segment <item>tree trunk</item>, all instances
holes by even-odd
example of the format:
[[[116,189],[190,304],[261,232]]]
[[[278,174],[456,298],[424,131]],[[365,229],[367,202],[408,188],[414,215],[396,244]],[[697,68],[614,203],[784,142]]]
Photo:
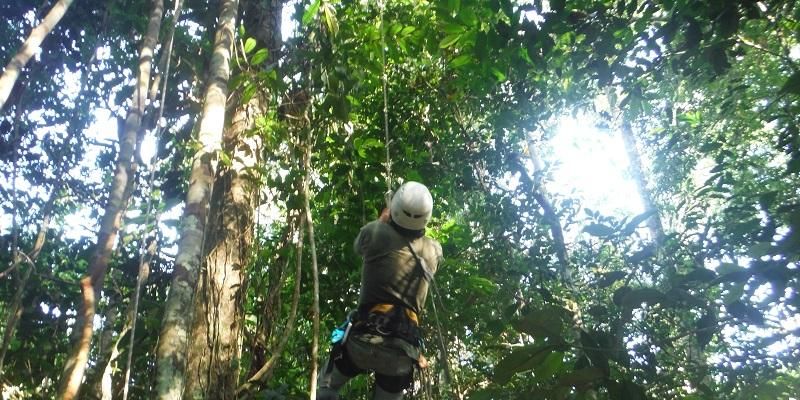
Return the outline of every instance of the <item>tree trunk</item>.
[[[192,299],[203,257],[204,237],[214,177],[215,159],[220,151],[225,118],[225,109],[230,73],[231,50],[234,43],[238,0],[222,0],[215,40],[203,110],[199,124],[199,141],[202,147],[194,157],[179,242],[179,249],[175,262],[172,281],[166,305],[157,352],[157,390],[159,399],[180,399],[186,385],[187,351],[188,335],[192,320]]]
[[[120,135],[118,156],[108,200],[101,223],[96,246],[88,268],[87,275],[81,281],[83,300],[74,328],[76,339],[73,349],[67,359],[58,392],[58,398],[68,400],[75,398],[82,382],[90,349],[93,332],[92,323],[95,313],[96,298],[101,292],[105,275],[119,228],[122,214],[132,186],[135,170],[133,159],[134,151],[146,103],[154,49],[158,39],[163,11],[163,0],[154,0],[147,29],[139,56],[139,67],[137,84],[123,130]]]
[[[0,110],[2,110],[22,69],[38,49],[44,39],[58,23],[72,4],[73,0],[59,0],[51,9],[42,21],[31,33],[18,52],[11,60],[8,64],[0,77]]]
[[[256,196],[259,189],[256,169],[263,146],[261,136],[248,134],[254,128],[256,117],[265,114],[269,105],[269,93],[259,92],[248,100],[237,105],[223,139],[224,152],[230,156],[230,165],[223,165],[214,184],[206,243],[207,252],[206,266],[200,275],[194,302],[194,318],[188,352],[188,369],[194,375],[186,382],[185,399],[207,398],[224,399],[234,398],[238,384],[239,370],[241,323],[244,314],[243,305],[245,270],[249,263],[253,245]],[[260,46],[268,48],[273,57],[280,47],[280,19],[282,2],[275,0],[265,1],[243,0],[242,5],[245,30],[256,38]],[[258,70],[261,66],[250,66]]]
[[[631,125],[628,121],[624,121],[621,130],[623,140],[630,164],[630,172],[637,187],[640,198],[644,206],[646,212],[653,212],[652,216],[647,219],[647,225],[654,243],[658,246],[662,245],[665,236],[662,222],[649,190],[647,187],[647,183],[636,141]]]

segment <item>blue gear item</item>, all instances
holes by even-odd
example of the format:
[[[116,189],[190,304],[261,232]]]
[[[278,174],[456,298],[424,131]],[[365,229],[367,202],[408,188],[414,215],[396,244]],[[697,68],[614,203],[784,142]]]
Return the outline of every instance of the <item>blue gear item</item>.
[[[331,336],[331,342],[332,344],[336,344],[340,342],[344,339],[346,330],[341,328],[342,327],[337,327],[332,331]]]
[[[339,326],[334,329],[331,333],[331,344],[335,344],[344,343],[349,333],[350,329],[352,325],[352,318],[355,312],[351,311],[347,316],[346,320]]]

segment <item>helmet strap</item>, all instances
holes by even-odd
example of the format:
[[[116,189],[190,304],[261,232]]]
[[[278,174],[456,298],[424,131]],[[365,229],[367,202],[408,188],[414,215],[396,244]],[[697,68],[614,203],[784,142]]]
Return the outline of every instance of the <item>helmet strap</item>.
[[[425,232],[425,229],[419,230],[414,230],[405,228],[399,225],[392,219],[390,214],[389,222],[390,226],[392,226],[397,232],[403,236],[410,238],[418,238],[424,236]]]

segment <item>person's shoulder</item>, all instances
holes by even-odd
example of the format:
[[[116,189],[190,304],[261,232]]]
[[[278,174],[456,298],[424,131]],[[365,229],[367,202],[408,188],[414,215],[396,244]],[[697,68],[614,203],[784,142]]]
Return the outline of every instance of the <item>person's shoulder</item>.
[[[388,224],[384,223],[379,220],[375,220],[366,224],[360,229],[359,236],[379,236],[386,235],[388,230],[392,230],[391,229]]]
[[[378,220],[373,220],[362,226],[361,230],[373,231],[378,229],[382,229],[382,225],[387,225],[382,222]]]
[[[424,235],[423,239],[426,243],[426,246],[432,249],[436,256],[440,258],[443,256],[443,252],[441,244],[435,239],[432,238]]]

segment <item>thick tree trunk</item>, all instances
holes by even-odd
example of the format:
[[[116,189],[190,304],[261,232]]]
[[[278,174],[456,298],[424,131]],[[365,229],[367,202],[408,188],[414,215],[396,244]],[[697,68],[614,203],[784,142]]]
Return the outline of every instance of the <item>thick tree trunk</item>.
[[[199,142],[203,145],[194,158],[183,219],[178,253],[176,258],[171,286],[168,297],[157,352],[157,390],[159,399],[180,399],[186,386],[187,374],[187,351],[188,335],[192,319],[192,298],[197,281],[203,255],[204,236],[214,178],[214,160],[221,148],[227,95],[227,86],[230,75],[231,50],[234,44],[238,0],[223,0],[221,6],[204,105],[199,124]]]
[[[58,23],[72,4],[73,0],[59,0],[51,9],[42,21],[31,33],[18,52],[11,60],[6,67],[0,77],[0,110],[2,110],[22,69],[39,48],[44,39]]]
[[[188,359],[191,378],[187,380],[184,398],[189,399],[211,398],[220,399],[234,399],[238,379],[239,341],[241,326],[244,271],[248,263],[253,240],[253,216],[255,192],[241,175],[243,170],[229,170],[215,182],[208,233],[206,243],[210,250],[197,287],[194,304],[195,315],[188,352]]]
[[[261,136],[248,134],[255,127],[255,118],[267,112],[269,96],[265,93],[258,93],[246,102],[237,105],[223,139],[224,150],[231,158],[230,166],[222,166],[214,185],[206,243],[208,251],[206,266],[200,275],[194,302],[194,318],[188,352],[188,362],[192,377],[186,382],[185,399],[207,398],[224,399],[234,398],[239,375],[240,342],[245,270],[249,263],[254,237],[254,214],[258,186],[253,179],[262,149]],[[280,47],[280,19],[282,2],[275,0],[266,1],[242,0],[244,29],[256,38],[260,46],[268,47],[273,58]]]
[[[654,243],[658,246],[662,245],[665,236],[663,227],[659,212],[654,203],[648,187],[644,172],[640,155],[632,128],[628,121],[624,121],[621,130],[623,140],[630,164],[630,172],[638,189],[639,195],[646,212],[653,212],[653,215],[647,219],[647,225]]]
[[[154,0],[146,33],[144,37],[139,57],[139,67],[137,83],[123,131],[120,136],[118,156],[108,200],[101,223],[96,246],[88,268],[87,275],[81,281],[81,289],[83,293],[83,303],[74,327],[76,340],[72,351],[67,359],[58,392],[58,398],[67,400],[75,398],[82,382],[89,354],[93,332],[92,322],[95,314],[96,299],[100,294],[119,228],[122,214],[132,187],[135,170],[133,159],[134,151],[146,103],[154,49],[158,39],[163,11],[163,0]]]

